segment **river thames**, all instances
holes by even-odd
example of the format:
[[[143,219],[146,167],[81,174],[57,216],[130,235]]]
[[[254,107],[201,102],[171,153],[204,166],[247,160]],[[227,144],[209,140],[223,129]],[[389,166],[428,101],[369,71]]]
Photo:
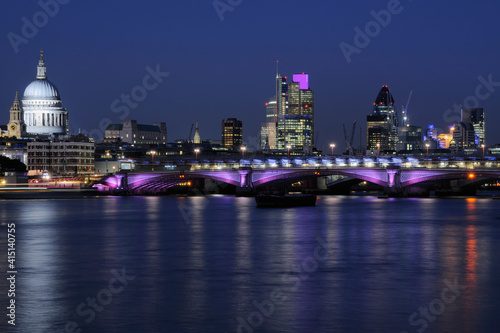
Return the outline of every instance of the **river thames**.
[[[6,315],[8,281],[3,277],[0,282],[2,311],[1,332],[233,332],[408,332],[497,332],[500,326],[500,208],[500,201],[487,198],[419,199],[379,199],[372,197],[319,197],[316,207],[277,209],[257,209],[253,198],[238,198],[227,196],[171,197],[104,197],[54,200],[0,200],[2,246],[0,269],[8,272],[6,237],[8,223],[15,223],[17,276],[16,285],[16,326],[8,325]]]

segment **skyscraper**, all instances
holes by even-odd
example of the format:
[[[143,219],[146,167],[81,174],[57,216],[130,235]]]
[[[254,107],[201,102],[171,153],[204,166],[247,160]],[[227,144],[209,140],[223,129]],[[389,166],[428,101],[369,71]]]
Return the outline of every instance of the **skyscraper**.
[[[423,145],[423,141],[422,128],[418,126],[410,125],[402,126],[398,127],[398,136],[397,151],[405,150],[406,151],[418,150],[422,149]]]
[[[461,122],[467,123],[471,123],[474,129],[475,140],[474,140],[476,147],[481,147],[485,142],[485,125],[484,108],[472,108],[470,109],[462,109],[461,116]]]
[[[398,141],[398,115],[394,105],[394,99],[387,86],[388,85],[384,85],[379,92],[373,106],[372,114],[367,116],[367,150],[375,150],[380,148],[381,151],[386,150],[396,150],[396,146]]]
[[[272,96],[266,104],[266,122],[261,124],[261,134],[260,145],[261,149],[276,149],[276,127],[277,123],[276,118],[276,98]]]
[[[301,74],[294,74],[292,82],[286,84],[286,77],[277,74],[277,96],[281,96],[277,101],[276,105],[277,125],[276,133],[277,137],[277,149],[282,150],[287,150],[289,145],[294,150],[301,150],[307,153],[311,152],[314,145],[314,91],[309,88],[309,78],[308,74],[303,73]]]
[[[242,144],[242,121],[238,120],[235,118],[231,118],[222,121],[222,146],[229,147],[233,149],[238,149]]]
[[[278,116],[281,115],[285,115],[288,105],[287,106],[288,98],[288,86],[286,82],[287,78],[279,74],[277,74],[276,81],[276,95],[275,93],[276,103],[275,119],[276,123],[278,120]]]
[[[385,115],[367,115],[367,150],[375,150],[379,149],[383,151],[385,150],[389,150],[389,131],[387,119]]]
[[[283,135],[280,135],[278,128],[280,127],[284,128],[284,124],[280,124],[283,118],[287,114],[288,104],[288,84],[286,83],[287,77],[277,74],[276,79],[276,96],[275,94],[276,102],[275,106],[276,108],[275,112],[276,132],[276,148],[280,150],[285,149],[285,139]]]
[[[472,123],[468,122],[462,122],[454,124],[453,138],[450,142],[450,149],[455,152],[461,152],[467,150],[474,150],[477,146],[475,142],[475,132]]]
[[[288,148],[295,150],[300,150],[306,153],[311,153],[314,146],[314,91],[309,88],[309,75],[305,73],[295,74],[293,76],[292,82],[287,83],[287,77],[277,73],[275,87],[275,96],[266,103],[266,122],[261,124],[261,138],[260,142],[261,149],[267,149],[288,150]]]
[[[310,116],[294,115],[290,115],[279,116],[278,126],[277,130],[279,138],[283,140],[279,142],[285,143],[282,150],[287,150],[289,145],[291,150],[299,151],[303,151],[307,153],[311,153],[312,141],[312,120]]]
[[[311,126],[311,130],[306,139],[310,145],[314,146],[314,91],[309,89],[309,75],[304,73],[293,75],[293,81],[288,86],[288,110],[287,114],[305,116],[310,118]]]

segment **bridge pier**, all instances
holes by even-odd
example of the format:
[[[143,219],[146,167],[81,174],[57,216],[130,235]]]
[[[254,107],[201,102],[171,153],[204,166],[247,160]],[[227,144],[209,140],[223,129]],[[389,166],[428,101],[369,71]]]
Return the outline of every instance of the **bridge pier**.
[[[247,196],[253,196],[255,195],[253,186],[252,185],[252,169],[250,168],[243,168],[238,170],[238,172],[240,176],[240,186],[236,188],[236,192],[235,195],[240,197]]]
[[[388,180],[387,185],[384,189],[384,194],[385,194],[391,197],[401,197],[405,196],[405,192],[402,186],[401,185],[401,171],[400,167],[389,167],[386,169],[388,176]]]
[[[118,186],[113,190],[113,194],[116,195],[126,195],[130,194],[128,183],[128,176],[125,172],[125,174],[117,174],[114,176],[117,180],[117,182]]]
[[[387,169],[388,177],[388,186],[384,188],[384,193],[390,197],[428,197],[430,192],[427,187],[419,186],[402,186],[402,171],[400,167],[393,167]]]

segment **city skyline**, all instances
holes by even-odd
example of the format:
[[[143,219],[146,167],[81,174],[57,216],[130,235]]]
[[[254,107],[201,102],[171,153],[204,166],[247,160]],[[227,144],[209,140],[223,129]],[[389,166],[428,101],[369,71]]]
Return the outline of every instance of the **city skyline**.
[[[129,118],[145,123],[165,121],[169,130],[169,141],[186,138],[192,123],[198,118],[203,139],[220,137],[220,120],[235,117],[245,122],[244,141],[253,136],[259,142],[260,123],[265,120],[265,105],[274,90],[275,61],[280,59],[280,73],[308,73],[315,92],[318,149],[326,151],[331,141],[343,150],[342,123],[364,123],[380,85],[388,85],[396,101],[395,108],[399,113],[410,91],[414,91],[408,110],[412,125],[426,127],[429,123],[443,129],[459,120],[460,114],[454,106],[474,107],[474,99],[481,101],[477,107],[484,108],[490,128],[499,123],[500,91],[496,91],[500,78],[494,70],[494,61],[500,52],[490,31],[496,23],[491,16],[498,4],[482,4],[471,7],[464,3],[454,8],[454,16],[447,15],[443,4],[436,4],[432,7],[401,1],[401,11],[392,15],[389,23],[358,53],[353,53],[349,64],[339,45],[344,42],[354,46],[355,28],[376,20],[371,12],[379,13],[387,8],[387,3],[374,4],[364,1],[357,6],[342,4],[336,15],[333,5],[325,4],[309,7],[293,1],[287,6],[244,3],[225,13],[222,22],[211,3],[188,9],[186,4],[158,4],[157,8],[170,9],[167,21],[155,20],[159,15],[138,7],[135,18],[146,25],[119,26],[103,36],[96,35],[98,29],[111,29],[111,23],[89,24],[100,16],[91,6],[77,3],[60,4],[57,13],[25,43],[19,44],[17,54],[7,36],[1,43],[3,51],[0,103],[3,113],[0,123],[6,124],[15,91],[21,91],[32,79],[40,48],[45,50],[49,78],[59,86],[65,107],[70,111],[70,131],[98,129],[101,121],[108,119],[119,124],[127,111]],[[9,4],[11,15],[0,24],[5,37],[12,32],[22,37],[23,16],[29,21],[43,8],[35,4]],[[155,88],[147,91],[147,96],[133,108],[124,109],[119,97],[144,84],[142,79],[152,71],[163,75]],[[266,35],[277,25],[286,24],[289,32],[276,42]],[[292,42],[296,36],[309,36],[311,43],[296,51]],[[467,29],[453,22],[472,16],[482,19]],[[301,12],[304,17],[315,17],[307,25],[286,23]],[[89,14],[88,30],[81,30],[82,21],[71,22],[83,12]],[[500,142],[500,135],[490,130],[486,138],[488,146]],[[125,7],[109,13],[110,22],[116,22],[119,16],[128,12]],[[457,29],[459,37],[437,29],[438,23]],[[265,9],[275,12],[278,8],[283,10],[283,18],[273,19]],[[428,22],[418,29],[407,27],[423,17]],[[179,30],[177,35],[167,30],[166,36],[162,36],[160,27]],[[264,23],[259,27],[249,24],[257,17]],[[241,84],[234,85],[235,76],[240,78]],[[353,145],[360,145],[357,134]],[[68,39],[68,30],[75,33]],[[158,41],[168,44],[162,47]]]

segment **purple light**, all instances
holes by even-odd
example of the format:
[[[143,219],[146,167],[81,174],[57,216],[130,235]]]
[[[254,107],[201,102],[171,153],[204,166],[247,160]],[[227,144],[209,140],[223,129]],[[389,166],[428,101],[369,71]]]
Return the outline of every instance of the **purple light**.
[[[307,74],[301,73],[303,74],[293,74],[293,82],[298,82],[299,84],[299,88],[302,89],[306,90],[309,89],[309,83],[308,74]]]

